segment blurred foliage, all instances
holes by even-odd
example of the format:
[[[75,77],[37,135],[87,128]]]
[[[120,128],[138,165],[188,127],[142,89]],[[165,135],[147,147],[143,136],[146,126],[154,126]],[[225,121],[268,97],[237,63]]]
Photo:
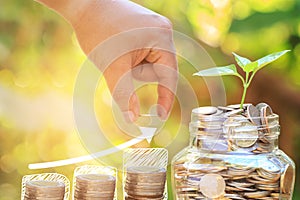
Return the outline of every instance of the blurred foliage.
[[[32,171],[27,168],[28,163],[62,159],[86,154],[86,150],[77,135],[73,120],[72,107],[72,94],[78,71],[85,58],[77,43],[76,38],[70,26],[62,18],[52,11],[33,1],[3,0],[0,3],[0,136],[0,200],[12,200],[19,199],[21,179],[23,175],[42,172],[61,172],[71,179],[75,166],[68,166],[45,170]],[[292,53],[279,60],[265,71],[290,89],[296,96],[300,92],[300,2],[296,0],[191,0],[187,1],[177,0],[136,0],[136,2],[170,18],[176,30],[186,34],[195,39],[206,49],[217,64],[224,64],[233,62],[231,52],[236,52],[251,59],[258,58],[275,51],[286,49],[291,49]],[[300,124],[296,121],[300,119],[299,107],[294,109],[281,111],[280,116],[290,120],[287,128],[282,124],[284,133],[281,137],[281,148],[286,151],[300,166],[300,156],[295,152],[300,152]],[[172,112],[172,118],[168,121],[162,137],[156,138],[154,142],[156,146],[165,146],[174,137],[173,132],[177,132],[180,121],[180,106],[177,102]],[[204,84],[200,85],[201,79],[188,76],[193,72],[186,61],[179,59],[180,72],[186,76],[195,89],[199,98],[199,105],[209,104],[209,96]],[[96,105],[97,112],[110,113],[109,108],[111,100],[107,88],[99,87],[95,96],[102,99],[108,105]],[[236,80],[224,78],[225,87],[228,93],[228,102],[234,103],[241,92],[239,87],[234,86]],[[154,91],[154,87],[150,86],[138,92],[141,100],[150,106],[155,101],[155,97],[149,98],[149,92]],[[116,144],[129,139],[120,137],[117,128],[113,126],[108,126],[113,133],[110,137]],[[111,124],[112,115],[108,114],[106,119],[100,119],[99,123],[103,125]],[[272,90],[274,96],[286,96],[285,91]],[[300,194],[296,194],[295,199],[300,199]],[[252,95],[256,102],[261,100]],[[280,110],[281,105],[274,106]],[[184,124],[184,130],[188,129]],[[273,82],[267,84],[272,86]]]

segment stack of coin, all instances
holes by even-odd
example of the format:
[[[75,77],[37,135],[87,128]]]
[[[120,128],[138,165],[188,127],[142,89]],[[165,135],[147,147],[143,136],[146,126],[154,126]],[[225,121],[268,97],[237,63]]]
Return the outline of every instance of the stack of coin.
[[[82,175],[77,175],[76,178],[76,182],[74,194],[74,199],[77,200],[86,200],[90,199],[105,200],[112,200],[114,199],[115,189],[116,180],[114,176],[109,175],[95,174],[84,174]]]
[[[62,182],[48,181],[44,181],[40,180],[42,181],[32,181],[26,182],[25,187],[25,191],[24,200],[37,199],[50,200],[62,200],[64,199],[65,191],[65,184]]]
[[[188,157],[183,157],[174,163],[175,183],[176,194],[178,199],[230,199],[234,200],[255,199],[291,199],[291,194],[294,174],[293,167],[283,158],[278,157],[269,153],[276,149],[279,130],[278,116],[272,112],[271,107],[263,102],[255,106],[251,104],[245,104],[241,109],[239,105],[235,105],[214,107],[210,106],[202,107],[193,110],[192,121],[190,125],[190,129],[194,137],[192,141],[193,146],[204,152],[202,153],[190,153]]]
[[[150,199],[159,200],[164,199],[164,192],[166,180],[166,171],[164,168],[150,167],[141,166],[137,167],[131,167],[127,168],[125,186],[126,197],[124,198],[127,200],[152,200]]]

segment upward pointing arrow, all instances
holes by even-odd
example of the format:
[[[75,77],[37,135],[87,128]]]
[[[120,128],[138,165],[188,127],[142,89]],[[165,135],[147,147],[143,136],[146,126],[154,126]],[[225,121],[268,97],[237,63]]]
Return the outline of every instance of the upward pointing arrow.
[[[153,137],[156,130],[156,128],[146,127],[139,127],[142,133],[142,135],[126,142],[111,148],[91,154],[83,156],[68,159],[55,161],[39,163],[29,164],[28,167],[30,169],[40,169],[57,167],[74,164],[83,162],[91,160],[111,154],[119,151],[134,145],[140,142],[145,139],[150,143]]]

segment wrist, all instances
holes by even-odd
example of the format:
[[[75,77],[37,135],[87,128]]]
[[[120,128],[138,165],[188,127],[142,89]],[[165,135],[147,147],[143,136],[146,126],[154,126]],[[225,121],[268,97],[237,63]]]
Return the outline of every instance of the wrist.
[[[56,12],[60,15],[64,17],[70,24],[76,23],[76,19],[80,18],[80,17],[83,13],[86,7],[88,7],[91,2],[90,0],[35,0],[38,2],[50,8]]]

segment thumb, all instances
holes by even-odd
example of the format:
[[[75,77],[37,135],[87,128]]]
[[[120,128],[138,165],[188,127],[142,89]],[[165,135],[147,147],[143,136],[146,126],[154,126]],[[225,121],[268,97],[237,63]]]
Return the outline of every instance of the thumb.
[[[126,121],[128,122],[132,122],[136,120],[139,114],[139,103],[138,98],[134,90],[133,79],[131,71],[131,60],[128,55],[124,55],[115,60],[104,72],[104,76],[113,98],[119,107],[123,114]]]
[[[153,51],[152,55],[151,52],[147,58],[148,60],[149,61],[153,63],[153,69],[158,79],[158,101],[157,101],[159,106],[157,112],[158,110],[158,113],[162,119],[166,119],[168,116],[171,110],[175,97],[176,90],[178,78],[178,72],[177,61],[175,51],[157,50],[153,50]]]

